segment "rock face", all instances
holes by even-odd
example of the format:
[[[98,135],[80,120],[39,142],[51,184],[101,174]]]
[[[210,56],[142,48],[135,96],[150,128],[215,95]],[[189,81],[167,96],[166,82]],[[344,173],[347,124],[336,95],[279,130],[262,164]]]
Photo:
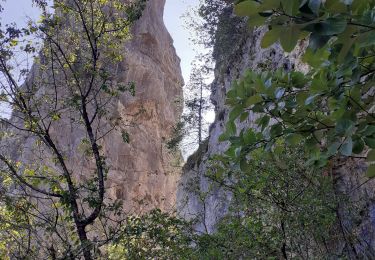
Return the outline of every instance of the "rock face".
[[[111,169],[109,176],[109,184],[112,188],[110,192],[112,198],[123,199],[128,210],[140,211],[156,207],[166,210],[174,207],[175,203],[177,182],[179,178],[179,172],[176,167],[179,158],[175,158],[169,154],[164,145],[164,140],[168,138],[171,129],[176,123],[180,114],[180,110],[177,105],[182,96],[182,89],[183,81],[180,66],[180,61],[173,46],[173,41],[166,28],[163,21],[163,15],[165,0],[153,0],[148,2],[141,19],[136,23],[133,29],[133,38],[125,49],[125,62],[122,67],[125,73],[119,75],[119,80],[126,82],[136,82],[136,92],[135,97],[127,96],[122,96],[115,109],[122,118],[122,125],[130,125],[126,128],[130,136],[130,144],[123,144],[121,134],[117,133],[110,135],[106,140],[104,146],[108,146],[108,156]]]
[[[215,226],[228,210],[232,195],[204,177],[208,167],[208,160],[212,155],[224,152],[228,144],[218,141],[218,137],[224,132],[229,112],[225,104],[226,94],[234,80],[239,79],[246,69],[258,71],[283,67],[287,70],[294,68],[301,71],[307,71],[307,66],[301,63],[299,58],[306,43],[302,42],[296,50],[288,54],[283,53],[282,49],[277,44],[263,50],[260,46],[260,40],[265,31],[264,29],[248,30],[245,25],[234,27],[230,30],[233,34],[226,41],[239,43],[229,48],[223,48],[223,51],[216,51],[216,57],[217,65],[215,71],[215,78],[212,84],[212,101],[215,106],[216,118],[210,129],[209,137],[207,141],[203,143],[196,153],[190,157],[184,168],[177,195],[177,204],[180,215],[185,218],[197,220],[196,229],[200,232],[206,232],[211,233],[215,231]],[[375,183],[364,176],[366,166],[363,161],[356,159],[338,159],[333,170],[334,179],[334,189],[337,194],[343,194],[347,199],[338,205],[337,212],[338,223],[331,232],[335,233],[334,243],[329,246],[332,253],[338,256],[345,256],[351,259],[375,259]],[[238,129],[254,126],[255,115],[250,115],[246,121],[237,126]],[[231,14],[227,15],[232,18]]]
[[[117,81],[126,84],[130,82],[135,82],[135,96],[128,93],[121,94],[118,100],[111,103],[108,108],[112,118],[120,118],[119,128],[104,136],[100,144],[103,150],[109,170],[106,196],[114,200],[122,200],[126,213],[141,213],[156,207],[166,211],[175,207],[177,183],[180,177],[179,156],[173,155],[165,148],[165,141],[169,136],[173,127],[179,119],[181,112],[177,101],[181,100],[183,80],[180,67],[180,61],[173,46],[173,41],[164,24],[163,19],[165,0],[150,0],[147,4],[142,16],[132,27],[132,38],[124,47],[124,59],[117,69]],[[70,168],[79,172],[77,178],[83,179],[95,170],[94,162],[85,160],[79,148],[80,142],[85,136],[85,132],[82,127],[71,122],[63,116],[51,130],[52,134],[58,142],[60,148],[69,159]],[[38,159],[34,149],[35,139],[26,137],[19,140],[18,146],[13,141],[11,154],[21,162],[31,162]],[[122,135],[122,131],[126,131],[129,135],[129,143],[124,143]],[[109,122],[103,122],[102,124],[108,128]],[[38,69],[34,68],[33,74],[38,74]],[[45,153],[44,158],[51,157]],[[44,92],[45,88],[37,91]]]

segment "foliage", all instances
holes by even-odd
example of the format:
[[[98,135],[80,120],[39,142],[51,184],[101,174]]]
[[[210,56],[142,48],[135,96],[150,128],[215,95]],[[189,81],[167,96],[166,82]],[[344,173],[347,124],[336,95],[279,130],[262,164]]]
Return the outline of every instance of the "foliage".
[[[109,248],[109,259],[113,260],[128,259],[191,259],[193,250],[191,246],[192,238],[192,234],[188,228],[188,223],[181,220],[166,213],[163,213],[159,210],[154,210],[149,213],[139,217],[128,217],[121,236],[117,242]]]
[[[42,14],[38,22],[30,21],[26,28],[18,28],[14,25],[8,25],[0,31],[0,82],[2,107],[6,105],[12,109],[12,118],[2,117],[0,160],[0,180],[8,185],[1,185],[0,215],[9,231],[0,233],[0,240],[5,241],[8,248],[7,254],[21,257],[27,255],[36,258],[80,258],[91,259],[99,252],[99,248],[114,239],[123,220],[121,216],[121,204],[106,198],[106,180],[109,169],[105,156],[106,152],[101,145],[101,141],[112,131],[121,131],[118,126],[118,118],[112,119],[108,107],[121,93],[128,92],[134,96],[134,84],[123,85],[117,82],[115,77],[123,57],[122,49],[124,44],[130,37],[129,29],[133,22],[140,17],[146,1],[142,0],[129,4],[119,0],[90,0],[54,1],[51,14],[48,10],[47,1],[37,0],[33,2],[41,9]],[[79,129],[80,135],[77,143],[72,143],[68,135],[72,128]],[[19,58],[34,59],[33,67],[18,62]],[[123,142],[129,142],[129,136],[122,130]],[[90,165],[85,173],[83,169],[84,164]],[[23,220],[12,216],[24,216]],[[73,159],[72,153],[78,157]],[[27,209],[20,205],[27,205]]]
[[[258,75],[248,70],[239,82],[234,82],[233,87],[227,94],[227,103],[232,109],[229,116],[226,132],[221,136],[221,140],[228,140],[232,143],[228,152],[236,153],[238,162],[245,160],[249,152],[262,145],[268,151],[282,149],[276,140],[283,139],[290,146],[302,143],[309,154],[308,164],[323,168],[334,155],[353,156],[374,148],[375,133],[374,98],[374,38],[375,32],[374,1],[349,1],[329,0],[324,2],[316,0],[299,0],[285,1],[273,0],[257,1],[247,0],[238,2],[235,8],[236,14],[249,17],[250,26],[266,24],[269,28],[262,40],[262,47],[267,47],[278,41],[286,52],[293,50],[301,38],[309,37],[309,45],[301,58],[310,66],[309,72],[305,74],[297,71],[286,72],[282,70],[275,72],[265,71]],[[237,132],[235,120],[245,120],[250,112],[254,112],[259,117],[255,122],[258,127]],[[373,167],[369,167],[368,176],[373,177]]]
[[[325,243],[329,244],[333,238],[331,231],[336,219],[335,207],[338,199],[332,189],[333,179],[331,174],[306,167],[303,149],[299,147],[290,149],[283,144],[279,144],[286,147],[283,153],[266,152],[262,149],[258,149],[250,153],[247,161],[237,165],[237,156],[233,154],[217,155],[213,160],[213,164],[206,176],[232,194],[231,207],[228,214],[218,223],[218,230],[212,235],[206,235],[206,249],[202,250],[208,255],[207,259],[265,259],[305,259],[319,251],[327,257],[330,253],[320,246]]]

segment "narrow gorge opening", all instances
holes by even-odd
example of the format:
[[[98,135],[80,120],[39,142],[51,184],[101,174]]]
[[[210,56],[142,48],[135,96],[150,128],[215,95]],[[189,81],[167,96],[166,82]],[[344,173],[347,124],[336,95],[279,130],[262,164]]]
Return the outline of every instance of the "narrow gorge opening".
[[[202,4],[200,0],[184,1],[167,0],[164,13],[164,20],[167,28],[172,37],[177,54],[181,60],[181,67],[184,80],[184,89],[183,114],[179,123],[175,128],[175,137],[170,142],[173,149],[174,144],[180,148],[185,162],[189,156],[193,154],[208,137],[210,124],[214,122],[215,116],[215,112],[210,100],[211,91],[210,85],[214,79],[213,70],[214,65],[212,61],[209,57],[213,51],[195,38],[201,37],[198,31],[203,22],[197,11]]]

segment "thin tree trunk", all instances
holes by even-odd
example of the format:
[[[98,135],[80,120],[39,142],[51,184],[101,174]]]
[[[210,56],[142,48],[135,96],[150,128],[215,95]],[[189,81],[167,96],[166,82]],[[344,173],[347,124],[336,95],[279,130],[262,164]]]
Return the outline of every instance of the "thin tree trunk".
[[[200,96],[199,103],[198,120],[198,144],[201,144],[202,142],[202,128],[203,114],[202,116],[203,110],[203,87],[201,83],[200,86]]]
[[[80,241],[83,252],[84,258],[86,260],[91,260],[93,259],[91,255],[91,246],[90,242],[87,237],[87,234],[85,230],[85,226],[82,225],[78,223],[76,223],[76,225]]]

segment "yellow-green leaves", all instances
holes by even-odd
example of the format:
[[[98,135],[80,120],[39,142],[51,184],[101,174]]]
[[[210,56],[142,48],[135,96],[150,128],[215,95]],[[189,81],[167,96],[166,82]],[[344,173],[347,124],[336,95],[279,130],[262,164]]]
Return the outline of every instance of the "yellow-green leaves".
[[[251,0],[248,0],[241,2],[234,7],[235,14],[239,16],[250,16],[258,13],[259,11],[258,9],[260,5],[258,2]]]
[[[297,14],[299,9],[300,1],[298,0],[281,0],[282,5],[283,9],[283,11],[287,14],[292,16]]]
[[[339,0],[326,0],[324,7],[330,11],[330,12],[335,13],[344,13],[348,10],[348,6],[343,3],[343,1]]]
[[[282,27],[278,26],[277,26],[266,32],[262,39],[261,43],[261,47],[264,48],[266,48],[270,46],[279,40],[280,36],[280,34],[282,31]]]
[[[367,170],[366,175],[368,178],[374,178],[375,176],[375,164],[370,164],[372,165],[369,165]]]
[[[250,27],[254,27],[263,25],[266,21],[267,17],[259,16],[254,16],[250,18],[249,17],[248,26]]]
[[[369,151],[367,155],[366,161],[369,162],[375,162],[375,149],[373,149]]]
[[[291,52],[295,47],[299,39],[300,35],[300,26],[298,26],[293,24],[289,26],[276,26],[266,32],[262,39],[261,44],[261,48],[266,48],[270,46],[279,40],[282,47],[286,52]]]
[[[375,149],[373,149],[368,152],[366,160],[369,164],[366,175],[370,178],[374,178],[375,176]]]
[[[255,95],[254,95],[248,98],[245,103],[245,106],[248,107],[258,103],[262,101],[262,99],[261,95],[257,94]]]
[[[303,136],[299,134],[292,134],[294,133],[287,135],[286,138],[286,143],[290,145],[291,146],[297,146],[297,145],[301,144],[302,140],[303,140]]]
[[[16,39],[12,39],[10,42],[10,46],[13,47],[17,46],[19,41]]]

